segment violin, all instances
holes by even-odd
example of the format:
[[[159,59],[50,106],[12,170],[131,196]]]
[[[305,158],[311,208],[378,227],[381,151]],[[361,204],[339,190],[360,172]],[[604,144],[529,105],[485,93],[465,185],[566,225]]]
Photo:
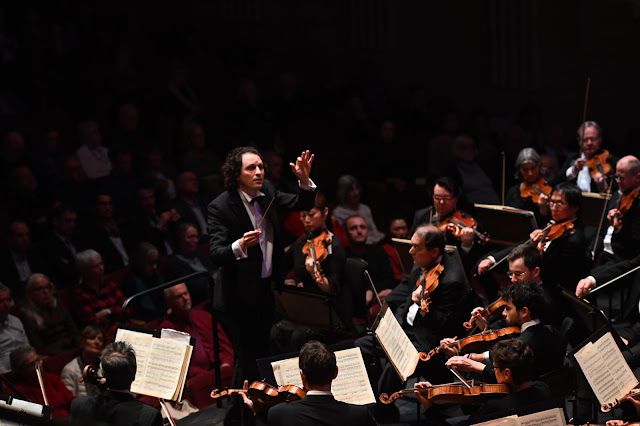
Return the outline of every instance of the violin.
[[[448,347],[457,346],[460,354],[480,352],[491,346],[501,340],[513,337],[520,334],[520,327],[513,326],[497,330],[489,330],[460,339],[449,345]],[[441,345],[431,350],[430,353],[420,352],[419,355],[421,361],[427,361],[436,354],[440,352],[445,346]]]
[[[608,150],[603,150],[599,154],[595,154],[592,158],[587,160],[586,163],[589,169],[591,177],[593,178],[599,173],[605,176],[611,175],[613,169],[611,165],[610,158]]]
[[[106,378],[100,375],[96,366],[91,364],[87,364],[84,368],[82,373],[82,377],[78,379],[79,382],[83,382],[87,384],[102,385],[106,385]]]
[[[211,392],[210,397],[215,400],[228,397],[236,393],[245,393],[249,399],[253,400],[254,406],[258,411],[262,411],[280,403],[295,401],[306,397],[306,391],[294,385],[288,385],[276,387],[264,382],[255,381],[246,389],[225,389],[221,390],[215,389]]]
[[[540,253],[544,253],[544,248],[547,242],[549,242],[561,237],[566,233],[569,235],[573,234],[575,231],[574,225],[572,220],[566,220],[565,222],[552,224],[545,232],[542,239],[538,242],[537,247]]]
[[[541,193],[548,197],[549,197],[551,193],[553,188],[547,184],[542,176],[539,180],[534,183],[530,183],[522,182],[520,185],[520,196],[524,199],[529,198],[536,204],[538,204]]]
[[[613,217],[612,225],[613,225],[615,229],[619,230],[622,226],[622,218],[626,212],[630,209],[633,203],[638,196],[638,190],[634,188],[634,190],[623,196],[620,201],[618,210],[619,214]]]
[[[456,210],[451,216],[440,221],[437,227],[444,232],[450,232],[455,238],[461,238],[462,233],[464,228],[471,228],[481,243],[486,243],[491,240],[488,236],[477,231],[477,223],[472,217],[465,218],[460,210]]]
[[[427,399],[436,404],[449,403],[470,403],[477,402],[491,395],[511,393],[509,385],[503,384],[485,384],[473,385],[469,388],[460,383],[440,385],[424,388],[419,388],[407,389],[396,392],[389,397],[385,392],[379,396],[379,400],[385,404],[389,404],[407,394],[413,394],[416,390],[423,395]]]
[[[482,317],[487,318],[495,314],[501,313],[502,309],[506,303],[502,298],[499,298],[481,311],[479,312]],[[469,321],[462,323],[466,330],[471,330],[475,326],[476,318],[474,315]]]
[[[429,312],[429,306],[431,302],[429,295],[436,289],[439,284],[439,277],[444,269],[444,265],[440,264],[425,272],[424,276],[425,280],[422,288],[420,302],[420,311],[422,315],[424,315]],[[417,281],[417,286],[421,286],[420,280]]]
[[[626,395],[619,399],[614,399],[616,400],[611,403],[606,403],[601,406],[601,411],[606,413],[610,411],[617,406],[626,401],[630,399],[636,399],[633,397],[638,396],[640,396],[640,389],[633,389]]]
[[[333,235],[331,232],[325,229],[317,237],[312,237],[310,233],[307,237],[307,241],[302,248],[302,252],[313,260],[313,277],[317,283],[322,283],[324,276],[320,264],[320,262],[324,261],[328,255],[328,247],[332,244]]]

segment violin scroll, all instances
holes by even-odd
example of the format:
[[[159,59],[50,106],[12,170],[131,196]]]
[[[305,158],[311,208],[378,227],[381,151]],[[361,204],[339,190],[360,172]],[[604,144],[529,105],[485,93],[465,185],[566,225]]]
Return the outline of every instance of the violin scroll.
[[[82,373],[82,377],[79,378],[78,381],[96,385],[106,385],[106,378],[100,375],[96,366],[91,364],[87,364],[84,368]]]

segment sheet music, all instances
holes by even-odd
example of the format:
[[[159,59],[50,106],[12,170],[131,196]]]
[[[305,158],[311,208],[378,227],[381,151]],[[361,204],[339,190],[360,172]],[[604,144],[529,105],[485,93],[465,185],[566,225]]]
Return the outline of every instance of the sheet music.
[[[419,359],[419,354],[413,344],[404,331],[391,311],[386,309],[375,331],[375,335],[387,355],[389,360],[395,368],[403,382],[414,372]]]
[[[609,331],[594,343],[589,342],[574,355],[601,405],[611,403],[625,395],[637,385],[638,381],[629,367]]]
[[[358,347],[335,352],[338,371],[338,376],[333,380],[331,390],[336,400],[357,405],[362,405],[375,403],[375,397],[369,381],[360,349]],[[281,386],[291,384],[302,387],[301,378],[299,372],[298,357],[275,362],[272,363],[272,367],[277,384]]]
[[[517,415],[513,415],[501,418],[480,423],[475,423],[474,426],[520,426],[520,421]]]
[[[497,419],[475,424],[475,426],[566,426],[565,418],[563,410],[560,407],[551,409],[523,416],[512,415]]]
[[[124,341],[130,344],[133,348],[136,355],[137,367],[136,376],[131,388],[131,392],[136,393],[140,393],[142,381],[146,374],[147,366],[147,362],[150,352],[152,335],[147,333],[142,333],[119,328],[116,333],[115,341]]]

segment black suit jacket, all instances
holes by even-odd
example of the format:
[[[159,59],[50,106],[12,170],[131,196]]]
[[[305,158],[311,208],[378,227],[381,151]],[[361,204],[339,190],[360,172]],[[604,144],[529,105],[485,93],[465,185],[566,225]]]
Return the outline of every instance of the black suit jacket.
[[[563,349],[561,339],[556,330],[549,326],[541,324],[537,324],[526,328],[518,338],[528,344],[532,350],[535,358],[534,369],[534,377],[539,378],[540,376],[562,367],[565,355]]]
[[[21,281],[18,271],[8,248],[5,248],[0,251],[0,282],[1,282],[11,289],[14,300],[16,300],[22,296],[25,289],[24,285],[26,281]],[[32,273],[43,273],[49,275],[49,272],[45,264],[36,249],[29,249],[27,253],[27,259]]]
[[[255,299],[257,294],[255,290],[261,280],[262,262],[263,256],[259,245],[247,248],[248,258],[236,260],[232,250],[232,243],[242,237],[244,233],[253,230],[253,225],[236,188],[225,191],[208,205],[208,226],[210,238],[210,250],[213,262],[221,268],[221,279],[216,282],[215,291],[214,308],[223,312],[232,312],[240,306],[255,306],[259,301]],[[258,199],[263,213],[265,212],[271,200],[275,199],[267,214],[267,218],[273,227],[273,259],[272,280],[278,283],[282,282],[283,244],[281,234],[282,222],[288,212],[310,210],[314,207],[315,192],[302,190],[299,196],[276,191],[271,183],[265,180],[261,191],[266,195]]]
[[[110,238],[108,231],[104,227],[94,222],[89,224],[79,232],[80,250],[92,249],[98,252],[102,257],[105,267],[105,272],[107,273],[122,269],[125,267],[122,256]],[[126,250],[130,245],[124,233],[120,232],[120,237]]]
[[[71,407],[70,423],[80,425],[89,424],[102,424],[122,426],[160,426],[163,424],[160,412],[152,407],[137,400],[130,394],[119,392],[107,391],[100,395],[80,397],[73,400]]]
[[[74,253],[62,242],[56,234],[51,234],[40,243],[38,249],[42,258],[47,266],[51,280],[55,283],[57,288],[66,288],[75,285],[78,281],[78,277]],[[79,246],[73,237],[72,242],[77,252]]]
[[[621,219],[622,226],[619,230],[615,230],[612,236],[611,244],[614,254],[614,258],[617,260],[629,259],[640,254],[640,196],[634,200],[634,201],[629,209]],[[603,239],[607,232],[610,224],[605,220],[598,238],[598,244],[596,249],[596,253],[601,253],[603,249]],[[607,212],[611,209],[618,208],[621,196],[618,191],[609,202],[607,208]]]
[[[174,202],[174,207],[181,217],[180,221],[190,223],[195,226],[198,231],[198,233],[201,237],[200,242],[206,241],[206,239],[202,237],[206,230],[202,230],[199,222],[189,203],[182,197],[178,196]],[[207,213],[204,207],[205,203],[203,203],[198,197],[198,206],[203,216],[206,221]]]
[[[444,269],[439,278],[439,285],[430,295],[431,302],[428,313],[423,316],[417,313],[412,327],[406,323],[406,317],[410,307],[414,302],[410,299],[419,275],[419,270],[411,276],[409,284],[411,291],[405,302],[396,313],[399,322],[403,327],[412,330],[415,337],[414,344],[419,351],[427,352],[440,344],[440,340],[449,336],[461,335],[463,322],[467,321],[470,308],[472,304],[470,286],[464,273],[459,266],[458,262],[452,255],[445,253],[442,260]]]
[[[336,401],[332,395],[308,395],[306,398],[296,401],[288,403],[282,403],[271,408],[268,413],[268,424],[272,426],[326,425],[343,425],[347,426],[370,425],[375,424],[369,414],[366,406],[359,406]]]

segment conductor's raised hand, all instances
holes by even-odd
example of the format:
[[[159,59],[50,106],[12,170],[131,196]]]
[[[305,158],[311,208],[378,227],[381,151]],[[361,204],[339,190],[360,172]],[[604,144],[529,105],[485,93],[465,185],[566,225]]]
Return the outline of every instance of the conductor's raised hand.
[[[290,164],[292,171],[296,176],[302,185],[310,186],[310,177],[311,167],[314,159],[314,155],[309,152],[311,151],[307,150],[301,153],[301,156],[297,157],[295,164],[290,162]]]
[[[243,251],[247,249],[247,248],[255,245],[259,243],[259,239],[261,232],[260,230],[247,231],[249,232],[244,233],[243,237],[239,240],[239,244]]]

